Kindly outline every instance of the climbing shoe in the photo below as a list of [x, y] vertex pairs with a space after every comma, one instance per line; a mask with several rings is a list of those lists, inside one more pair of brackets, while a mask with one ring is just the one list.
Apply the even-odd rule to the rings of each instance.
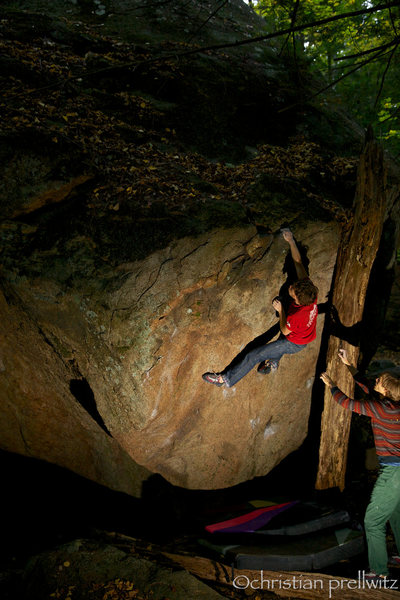
[[260, 364], [257, 369], [258, 372], [264, 375], [274, 372], [278, 369], [278, 364], [274, 361], [267, 359], [267, 360]]
[[221, 383], [220, 379], [224, 377], [219, 373], [209, 372], [202, 374], [203, 381], [204, 380], [209, 383], [213, 384], [219, 387], [223, 386], [225, 383], [224, 379]]

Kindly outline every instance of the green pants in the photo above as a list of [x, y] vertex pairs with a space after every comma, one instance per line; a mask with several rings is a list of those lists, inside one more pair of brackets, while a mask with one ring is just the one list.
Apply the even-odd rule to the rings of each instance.
[[400, 466], [384, 465], [381, 470], [372, 492], [370, 502], [366, 511], [364, 524], [368, 548], [369, 565], [370, 569], [380, 575], [388, 575], [388, 558], [386, 544], [386, 525], [389, 520], [395, 539], [399, 555], [400, 553]]

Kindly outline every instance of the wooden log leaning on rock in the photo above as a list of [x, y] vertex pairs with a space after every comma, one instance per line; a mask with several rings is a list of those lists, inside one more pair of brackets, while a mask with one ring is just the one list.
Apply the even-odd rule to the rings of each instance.
[[400, 595], [397, 591], [390, 589], [393, 583], [397, 584], [397, 580], [386, 579], [386, 584], [379, 582], [377, 588], [365, 580], [365, 574], [360, 571], [354, 579], [338, 577], [317, 573], [290, 571], [268, 571], [238, 570], [208, 558], [163, 552], [164, 556], [191, 573], [201, 579], [229, 585], [236, 589], [241, 589], [251, 593], [262, 592], [272, 592], [278, 596], [284, 598], [311, 600], [319, 598], [330, 598], [334, 600], [383, 600], [398, 599]]
[[318, 573], [292, 571], [240, 570], [216, 560], [187, 553], [180, 553], [168, 551], [160, 546], [116, 532], [101, 532], [101, 537], [110, 541], [117, 547], [146, 559], [167, 564], [174, 565], [187, 571], [203, 580], [228, 586], [234, 591], [242, 590], [248, 595], [252, 595], [262, 592], [272, 592], [278, 597], [302, 600], [314, 600], [323, 598], [335, 600], [395, 600], [400, 598], [400, 593], [390, 587], [397, 584], [397, 580], [388, 579], [375, 585], [366, 581], [363, 572], [355, 573], [355, 577], [351, 579]]
[[[373, 139], [367, 139], [359, 164], [353, 214], [350, 225], [343, 234], [337, 258], [332, 295], [332, 303], [342, 331], [348, 331], [350, 342], [331, 335], [328, 344], [326, 367], [327, 372], [345, 394], [352, 396], [354, 392], [354, 381], [337, 356], [339, 348], [346, 348], [351, 364], [357, 364], [359, 349], [354, 334], [361, 323], [371, 269], [379, 247], [386, 210], [386, 173], [382, 149]], [[316, 482], [316, 489], [324, 489], [335, 487], [344, 488], [348, 443], [352, 413], [339, 406], [332, 400], [328, 386], [325, 390], [324, 407], [321, 423], [321, 433], [319, 457], [319, 465]]]

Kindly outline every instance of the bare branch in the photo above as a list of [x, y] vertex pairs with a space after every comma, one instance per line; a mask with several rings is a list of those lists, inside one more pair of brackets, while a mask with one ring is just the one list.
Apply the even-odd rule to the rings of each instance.
[[381, 49], [386, 49], [391, 47], [394, 45], [398, 46], [400, 39], [400, 37], [395, 37], [392, 41], [380, 46], [372, 48], [368, 50], [362, 51], [358, 53], [351, 55], [347, 55], [342, 57], [338, 57], [334, 58], [335, 62], [344, 60], [357, 58], [377, 51]]
[[[296, 2], [291, 18], [291, 27], [292, 31], [295, 24], [298, 10], [300, 2], [300, 0], [296, 0]], [[282, 46], [281, 52], [281, 54], [284, 49], [288, 43], [290, 37], [292, 34], [294, 39], [294, 33], [289, 33], [287, 36], [285, 41]]]
[[[400, 6], [400, 0], [395, 0], [394, 2], [378, 5], [361, 10], [348, 12], [323, 19], [292, 27], [284, 30], [225, 44], [219, 44], [203, 47], [198, 46], [190, 50], [169, 54], [155, 58], [144, 60], [139, 63], [134, 61], [106, 67], [70, 78], [69, 82], [78, 79], [82, 79], [86, 76], [91, 75], [108, 72], [118, 69], [133, 67], [135, 69], [142, 65], [159, 62], [174, 58], [179, 58], [196, 54], [203, 52], [209, 52], [246, 45], [279, 37], [322, 25], [339, 20], [361, 15], [369, 14], [389, 9], [393, 7]], [[61, 80], [40, 88], [27, 91], [21, 94], [15, 94], [14, 97], [31, 94], [41, 90], [56, 87], [63, 84], [65, 80]], [[355, 70], [364, 66], [362, 62]], [[327, 86], [331, 87], [340, 79]], [[167, 3], [171, 0], [164, 0]], [[355, 71], [350, 71], [349, 74]]]
[[[174, 54], [173, 56], [186, 56], [202, 52], [213, 51], [242, 46], [292, 34], [294, 32], [301, 31], [351, 17], [369, 14], [389, 9], [393, 7], [400, 6], [400, 0], [396, 0], [386, 4], [382, 4], [364, 9], [360, 10], [347, 12], [336, 15], [315, 21], [299, 25], [275, 32], [238, 41], [225, 44], [217, 44], [204, 47], [200, 47]], [[126, 63], [124, 66], [134, 65], [136, 63]], [[170, 55], [164, 58], [171, 58]], [[108, 70], [113, 69], [110, 66]]]
[[395, 22], [391, 8], [389, 8], [389, 13], [392, 26], [394, 32], [397, 37], [398, 35], [398, 33]]
[[230, 1], [228, 0], [224, 0], [221, 5], [214, 10], [208, 17], [198, 28], [190, 37], [188, 40], [188, 43], [192, 41], [193, 39], [214, 16]]
[[[331, 88], [344, 79], [361, 68], [367, 64], [376, 60], [384, 55], [384, 51], [379, 51], [376, 55], [365, 60], [359, 63], [352, 69], [323, 88], [322, 87], [319, 91], [307, 98], [307, 101], [309, 101]], [[279, 110], [278, 113], [286, 112], [286, 111], [300, 104], [297, 102], [291, 105], [286, 107]]]
[[393, 7], [400, 6], [400, 0], [394, 0], [396, 1], [386, 4], [382, 4], [364, 9], [360, 10], [343, 13], [315, 21], [300, 25], [264, 35], [225, 44], [219, 44], [190, 50], [181, 53], [180, 56], [194, 54], [200, 52], [210, 51], [246, 45], [279, 37], [299, 31], [327, 24], [328, 23], [360, 15], [371, 14], [382, 10], [386, 10]]
[[384, 72], [382, 76], [379, 89], [375, 100], [374, 107], [375, 109], [376, 107], [379, 99], [383, 88], [386, 75], [390, 67], [390, 64], [396, 51], [398, 47], [400, 42], [398, 42], [394, 48], [393, 48], [389, 58], [386, 65]]

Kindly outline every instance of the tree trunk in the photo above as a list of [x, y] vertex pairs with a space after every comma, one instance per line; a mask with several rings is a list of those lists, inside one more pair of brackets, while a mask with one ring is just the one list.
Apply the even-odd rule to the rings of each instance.
[[[342, 237], [342, 241], [338, 253], [332, 295], [332, 302], [337, 329], [332, 332], [328, 343], [327, 358], [327, 372], [345, 394], [352, 397], [354, 392], [354, 380], [337, 355], [339, 348], [346, 348], [352, 364], [356, 365], [359, 353], [359, 334], [370, 273], [379, 245], [385, 216], [386, 202], [386, 176], [382, 148], [373, 140], [367, 140], [359, 164], [353, 216], [351, 224]], [[326, 386], [321, 426], [321, 434], [318, 470], [316, 484], [316, 489], [325, 489], [338, 486], [343, 491], [344, 485], [349, 434], [352, 413], [336, 404], [332, 399], [330, 391]]]

